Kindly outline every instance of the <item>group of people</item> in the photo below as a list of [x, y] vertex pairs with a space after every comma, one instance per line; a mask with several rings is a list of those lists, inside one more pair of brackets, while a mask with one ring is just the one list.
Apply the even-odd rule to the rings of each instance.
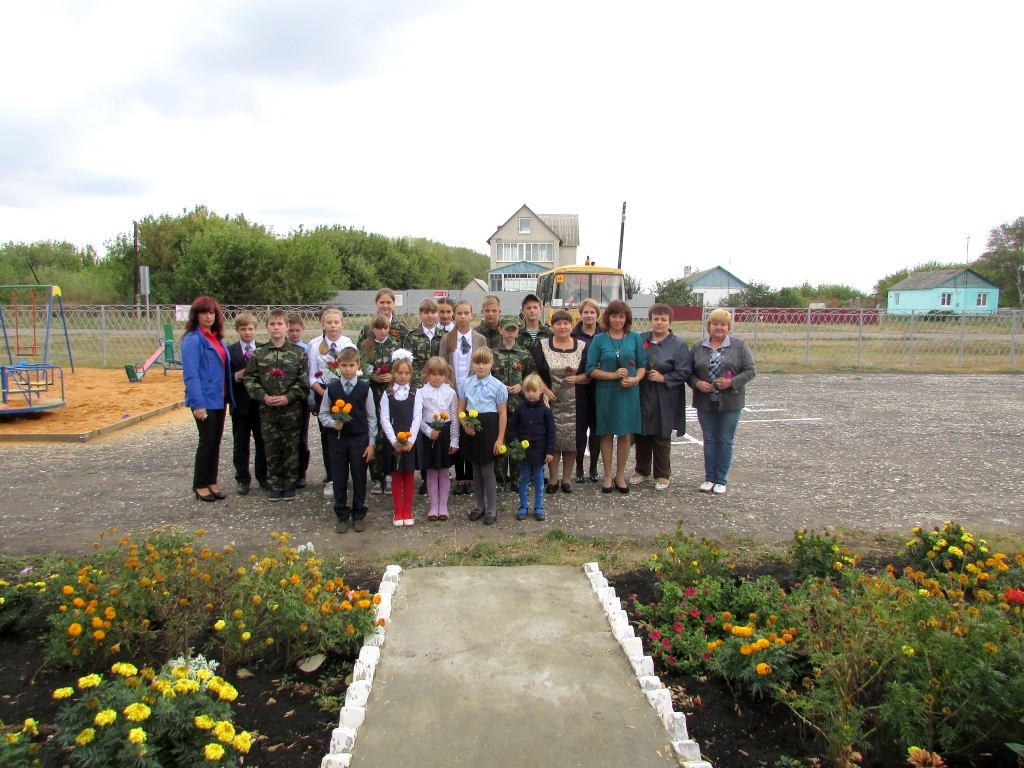
[[[271, 501], [290, 500], [307, 484], [309, 422], [316, 416], [325, 470], [323, 495], [332, 499], [339, 533], [365, 530], [368, 474], [372, 493], [392, 494], [395, 526], [412, 525], [417, 472], [420, 494], [428, 497], [427, 520], [448, 520], [450, 495], [472, 494], [475, 504], [469, 519], [495, 523], [499, 490], [519, 491], [519, 521], [530, 516], [529, 486], [534, 485], [532, 515], [543, 521], [545, 495], [573, 492], [573, 482], [601, 482], [604, 493], [626, 492], [653, 476], [656, 491], [669, 488], [671, 435], [685, 433], [686, 385], [690, 386], [704, 437], [704, 492], [725, 494], [735, 432], [744, 400], [744, 386], [756, 375], [752, 356], [743, 341], [732, 337], [730, 312], [716, 309], [707, 319], [707, 337], [689, 347], [671, 331], [672, 309], [663, 303], [650, 307], [651, 331], [636, 333], [629, 304], [614, 300], [603, 309], [591, 298], [581, 302], [578, 321], [560, 309], [544, 324], [540, 300], [533, 293], [525, 295], [518, 316], [503, 315], [499, 297], [488, 294], [481, 304], [482, 322], [474, 328], [471, 302], [427, 299], [419, 304], [420, 323], [410, 330], [394, 313], [395, 294], [385, 287], [376, 296], [377, 313], [354, 341], [344, 333], [344, 316], [335, 306], [320, 312], [321, 334], [305, 344], [303, 318], [274, 309], [266, 318], [267, 342], [256, 343], [256, 318], [245, 312], [234, 317], [239, 341], [224, 345], [224, 318], [216, 300], [204, 296], [193, 301], [181, 347], [186, 405], [192, 409], [199, 435], [193, 482], [195, 496], [206, 503], [226, 498], [217, 483], [220, 445], [227, 411], [231, 415], [236, 493], [249, 494], [253, 476]], [[633, 475], [625, 477], [630, 447], [636, 445]], [[255, 446], [255, 471], [250, 473], [250, 443]]]

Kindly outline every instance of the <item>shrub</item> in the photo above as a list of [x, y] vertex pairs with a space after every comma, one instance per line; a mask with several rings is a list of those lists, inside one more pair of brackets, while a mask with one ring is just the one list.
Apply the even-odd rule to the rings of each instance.
[[152, 669], [137, 670], [132, 664], [116, 663], [111, 669], [112, 677], [91, 674], [79, 679], [77, 689], [63, 688], [54, 692], [54, 698], [69, 700], [58, 716], [57, 742], [70, 750], [69, 758], [71, 765], [84, 767], [95, 766], [133, 765], [142, 768], [188, 768], [220, 761], [232, 762], [249, 751], [252, 736], [233, 727], [230, 703], [238, 692], [209, 669], [167, 665], [158, 674]]
[[798, 581], [802, 582], [815, 577], [824, 578], [848, 566], [855, 566], [859, 561], [859, 556], [851, 554], [849, 549], [843, 545], [837, 537], [826, 530], [821, 534], [803, 528], [794, 532], [794, 541], [790, 550], [790, 554]]
[[39, 735], [37, 721], [31, 718], [24, 721], [22, 725], [6, 726], [0, 719], [0, 768], [30, 768], [41, 764], [38, 758], [39, 744], [31, 740]]
[[45, 582], [20, 582], [13, 584], [0, 578], [0, 633], [7, 631], [23, 616], [28, 613], [32, 606], [35, 595], [46, 591], [47, 586]]

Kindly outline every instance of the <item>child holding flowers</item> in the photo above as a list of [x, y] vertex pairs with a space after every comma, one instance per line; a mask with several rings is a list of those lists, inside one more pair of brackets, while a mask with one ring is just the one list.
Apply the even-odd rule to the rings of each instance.
[[[367, 463], [374, 458], [377, 429], [376, 409], [369, 383], [358, 378], [360, 361], [358, 350], [350, 347], [341, 350], [338, 356], [340, 378], [329, 383], [317, 416], [322, 426], [333, 433], [327, 440], [334, 488], [334, 510], [337, 516], [336, 533], [347, 533], [351, 517], [356, 532], [364, 532], [367, 509], [365, 503]], [[351, 507], [347, 502], [348, 480], [351, 471], [353, 493]], [[332, 408], [339, 407], [338, 401], [344, 401], [340, 408], [349, 419], [335, 418], [338, 413], [332, 413]]]
[[534, 516], [539, 521], [546, 519], [543, 507], [544, 481], [543, 471], [545, 464], [551, 460], [555, 450], [556, 429], [552, 410], [543, 402], [542, 393], [544, 383], [537, 374], [531, 374], [523, 381], [522, 390], [524, 400], [513, 413], [508, 426], [510, 441], [525, 442], [525, 456], [519, 463], [519, 485], [520, 507], [517, 514], [517, 520], [525, 520], [528, 515], [528, 490], [531, 479], [534, 485]]
[[458, 396], [452, 385], [451, 370], [443, 358], [435, 356], [428, 359], [423, 368], [422, 377], [422, 387], [417, 393], [417, 399], [420, 404], [420, 431], [423, 438], [419, 440], [417, 462], [419, 467], [426, 470], [426, 481], [429, 504], [428, 520], [447, 520], [450, 483], [449, 469], [453, 463], [454, 456], [459, 450], [459, 422], [453, 417], [458, 407]]
[[[490, 374], [493, 363], [493, 354], [489, 348], [479, 348], [472, 352], [472, 373], [460, 385], [459, 417], [465, 434], [465, 452], [473, 466], [473, 479], [476, 507], [469, 520], [474, 521], [483, 516], [485, 525], [492, 525], [496, 520], [496, 482], [494, 470], [495, 459], [503, 446], [506, 427], [508, 388]], [[474, 419], [479, 421], [479, 427], [474, 423]]]
[[[379, 421], [381, 415], [379, 405], [382, 397], [392, 382], [391, 363], [391, 354], [400, 347], [402, 343], [391, 334], [391, 326], [388, 317], [378, 313], [370, 322], [368, 336], [359, 343], [361, 378], [368, 379], [377, 409], [376, 414]], [[371, 493], [377, 494], [386, 492], [388, 484], [386, 478], [388, 470], [379, 460], [370, 465], [370, 475], [373, 482]], [[383, 446], [383, 434], [379, 434], [380, 442], [376, 447], [379, 454]]]
[[413, 451], [422, 416], [422, 399], [417, 388], [411, 385], [413, 370], [412, 353], [404, 349], [399, 349], [392, 353], [390, 370], [393, 379], [392, 384], [380, 399], [381, 430], [384, 435], [382, 450], [378, 460], [381, 470], [390, 475], [393, 494], [394, 515], [393, 522], [394, 526], [413, 525], [412, 506], [416, 463]]
[[[331, 381], [337, 380], [337, 356], [341, 349], [356, 346], [351, 340], [343, 334], [344, 320], [341, 311], [335, 307], [325, 307], [321, 312], [320, 319], [322, 335], [311, 340], [308, 346], [309, 383], [311, 391], [309, 402], [311, 413], [315, 414], [319, 412], [327, 387]], [[333, 430], [321, 428], [321, 444], [325, 475], [323, 495], [329, 498], [333, 496], [333, 485], [330, 471], [328, 442], [327, 438], [331, 436]]]

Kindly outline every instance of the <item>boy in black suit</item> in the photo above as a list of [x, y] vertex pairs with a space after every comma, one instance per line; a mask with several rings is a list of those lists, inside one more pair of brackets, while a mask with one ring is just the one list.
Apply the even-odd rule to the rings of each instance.
[[245, 495], [249, 493], [252, 478], [249, 470], [250, 450], [250, 434], [255, 444], [255, 474], [257, 481], [262, 488], [267, 489], [267, 463], [260, 425], [259, 409], [252, 401], [242, 381], [243, 375], [249, 359], [256, 348], [256, 321], [254, 316], [246, 311], [235, 317], [235, 328], [241, 340], [228, 346], [234, 394], [234, 403], [230, 409], [233, 439], [233, 461], [238, 495]]

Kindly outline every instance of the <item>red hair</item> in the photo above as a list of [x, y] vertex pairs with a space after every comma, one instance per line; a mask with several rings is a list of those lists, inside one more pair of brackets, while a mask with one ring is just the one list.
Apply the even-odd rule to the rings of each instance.
[[211, 297], [207, 296], [200, 296], [195, 299], [191, 305], [188, 319], [186, 325], [186, 332], [191, 332], [199, 330], [198, 316], [201, 312], [212, 311], [215, 313], [215, 319], [210, 332], [220, 340], [223, 339], [224, 322], [222, 310], [217, 301]]

